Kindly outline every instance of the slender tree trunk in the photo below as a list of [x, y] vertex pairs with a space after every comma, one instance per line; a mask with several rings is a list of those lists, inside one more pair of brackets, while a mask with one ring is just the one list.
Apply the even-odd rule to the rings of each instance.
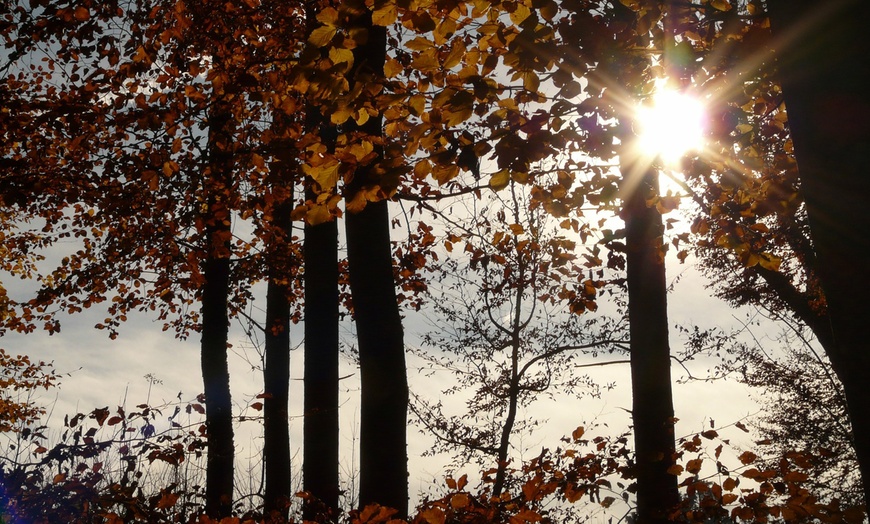
[[496, 476], [493, 487], [493, 496], [498, 497], [504, 489], [506, 478], [511, 433], [515, 424], [517, 411], [521, 377], [519, 367], [522, 324], [522, 320], [524, 285], [526, 266], [522, 260], [523, 254], [518, 252], [519, 267], [518, 276], [519, 284], [516, 291], [516, 298], [511, 326], [511, 375], [508, 394], [508, 407], [500, 438], [497, 457], [497, 467]]
[[305, 333], [303, 467], [304, 489], [315, 499], [306, 501], [303, 516], [307, 520], [324, 517], [334, 520], [338, 509], [339, 485], [339, 390], [338, 380], [339, 350], [338, 311], [339, 306], [338, 285], [338, 238], [337, 221], [333, 220], [316, 226], [306, 225], [304, 239]]
[[645, 524], [668, 522], [670, 514], [679, 502], [677, 476], [667, 471], [675, 462], [674, 417], [670, 368], [665, 267], [662, 235], [664, 231], [662, 217], [656, 208], [647, 205], [647, 199], [658, 194], [658, 173], [653, 167], [639, 173], [623, 159], [623, 173], [628, 179], [637, 173], [642, 178], [625, 198], [623, 215], [626, 227], [627, 281], [629, 298], [628, 305], [630, 328], [630, 361], [632, 388], [632, 414], [635, 438], [636, 458], [638, 523]]
[[801, 190], [806, 203], [812, 239], [817, 256], [819, 277], [824, 291], [832, 343], [827, 355], [843, 385], [852, 425], [856, 453], [864, 482], [865, 501], [870, 499], [870, 390], [866, 383], [870, 370], [867, 329], [870, 324], [870, 278], [867, 273], [870, 263], [870, 213], [866, 210], [870, 199], [870, 171], [867, 166], [867, 149], [870, 142], [870, 98], [866, 95], [870, 84], [870, 41], [864, 35], [870, 15], [870, 3], [854, 0], [819, 2], [801, 0], [770, 0], [768, 5], [778, 53], [777, 59], [801, 181]]
[[207, 203], [206, 230], [206, 258], [203, 265], [201, 344], [201, 364], [205, 398], [207, 437], [206, 494], [206, 513], [210, 516], [220, 518], [230, 515], [232, 510], [234, 459], [232, 408], [227, 357], [228, 337], [228, 307], [230, 267], [231, 213], [226, 203], [231, 189], [232, 161], [230, 122], [232, 115], [219, 103], [209, 121], [209, 164], [204, 182]]
[[[303, 503], [303, 516], [304, 520], [331, 521], [337, 520], [339, 504], [339, 308], [338, 224], [336, 219], [316, 225], [305, 224], [303, 246], [304, 270], [304, 330], [305, 350], [304, 371], [303, 488], [311, 496]], [[328, 151], [334, 152], [337, 130], [322, 113], [316, 102], [307, 103], [305, 118], [305, 133], [316, 133]], [[320, 24], [316, 19], [319, 10], [317, 2], [306, 6], [307, 27], [309, 32]], [[314, 200], [317, 196], [315, 180], [306, 180], [306, 200]], [[321, 49], [321, 55], [327, 55], [326, 50]]]
[[[274, 209], [273, 232], [275, 245], [271, 246], [266, 303], [264, 389], [263, 413], [264, 417], [264, 456], [265, 478], [264, 511], [271, 522], [286, 522], [292, 495], [290, 445], [288, 414], [290, 367], [290, 284], [291, 274], [289, 250], [292, 223], [290, 217], [292, 206], [292, 184], [287, 184], [290, 188], [280, 198], [285, 199]], [[279, 173], [285, 170], [279, 167]]]
[[512, 357], [512, 374], [508, 394], [508, 406], [505, 420], [502, 427], [497, 454], [497, 469], [493, 487], [492, 495], [497, 498], [504, 489], [506, 479], [508, 460], [508, 454], [510, 447], [510, 437], [515, 424], [518, 405], [519, 386], [518, 365], [519, 339], [516, 335], [511, 343]]
[[[349, 277], [358, 339], [361, 381], [360, 434], [360, 506], [376, 503], [396, 509], [400, 518], [407, 516], [408, 484], [406, 430], [409, 395], [406, 372], [402, 324], [395, 290], [390, 237], [390, 225], [387, 200], [368, 203], [362, 211], [347, 213], [346, 220]], [[372, 24], [371, 12], [362, 1], [356, 0], [347, 5], [358, 17], [355, 24], [367, 37], [354, 48], [354, 65], [351, 75], [352, 84], [382, 81], [386, 55], [386, 29]], [[348, 202], [359, 191], [382, 183], [376, 161], [358, 167], [347, 189]], [[371, 117], [363, 126], [348, 125], [372, 137], [382, 136], [382, 117]], [[383, 147], [376, 146], [378, 152], [383, 156]]]

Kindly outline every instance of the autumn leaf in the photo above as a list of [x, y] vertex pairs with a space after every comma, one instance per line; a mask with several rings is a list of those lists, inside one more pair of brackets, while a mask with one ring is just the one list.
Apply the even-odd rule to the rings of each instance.
[[523, 4], [518, 2], [514, 11], [510, 13], [510, 19], [515, 25], [519, 25], [527, 19], [531, 15], [531, 11], [528, 7]]
[[502, 169], [493, 174], [490, 179], [489, 185], [492, 189], [497, 191], [507, 187], [510, 180], [510, 172], [506, 169]]
[[695, 474], [699, 473], [701, 469], [703, 463], [703, 459], [693, 459], [688, 461], [686, 465], [686, 470], [688, 473]]
[[757, 455], [749, 451], [744, 451], [738, 458], [742, 464], [746, 465], [752, 463], [757, 459]]
[[384, 68], [384, 74], [386, 78], [394, 78], [404, 71], [404, 68], [400, 62], [392, 58], [388, 58], [385, 63]]
[[716, 9], [722, 11], [729, 11], [732, 7], [728, 0], [711, 0], [710, 5]]
[[461, 509], [466, 507], [470, 504], [470, 499], [468, 495], [463, 493], [457, 493], [450, 498], [450, 504], [452, 508], [457, 509]]
[[396, 22], [398, 14], [396, 4], [389, 2], [374, 10], [372, 14], [372, 23], [377, 26], [389, 26]]
[[339, 162], [333, 158], [322, 164], [314, 166], [308, 165], [303, 165], [303, 171], [309, 176], [317, 182], [322, 190], [331, 190], [336, 186], [338, 179]]
[[164, 493], [161, 497], [156, 505], [157, 509], [167, 509], [173, 507], [176, 503], [179, 497], [176, 493]]
[[353, 53], [350, 49], [331, 47], [328, 55], [330, 60], [333, 64], [337, 64], [346, 63], [349, 65], [353, 65]]
[[313, 30], [310, 35], [308, 41], [312, 44], [318, 47], [324, 47], [331, 41], [336, 32], [336, 28], [332, 26], [322, 26]]
[[85, 21], [89, 19], [91, 15], [89, 9], [83, 6], [80, 6], [75, 9], [74, 15], [75, 19], [79, 21]]

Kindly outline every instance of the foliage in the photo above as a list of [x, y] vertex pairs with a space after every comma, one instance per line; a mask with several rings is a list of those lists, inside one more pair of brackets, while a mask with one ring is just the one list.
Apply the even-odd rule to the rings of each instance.
[[[203, 408], [197, 401], [157, 407], [137, 406], [136, 411], [100, 409], [66, 419], [62, 440], [47, 450], [46, 437], [34, 431], [20, 442], [34, 461], [6, 462], [1, 469], [3, 491], [4, 522], [161, 522], [218, 523], [201, 514], [198, 458], [204, 449], [203, 436], [195, 414]], [[626, 435], [616, 437], [588, 436], [580, 426], [555, 449], [546, 449], [512, 471], [512, 488], [493, 498], [489, 484], [494, 480], [485, 474], [483, 484], [473, 489], [465, 476], [446, 479], [443, 495], [424, 501], [407, 521], [391, 519], [395, 511], [374, 505], [347, 513], [346, 521], [362, 523], [391, 522], [397, 523], [560, 522], [570, 514], [582, 520], [623, 518], [632, 512], [633, 462]], [[801, 453], [788, 452], [769, 464], [758, 457], [768, 454], [762, 442], [752, 451], [732, 447], [719, 428], [684, 437], [679, 442], [679, 460], [672, 473], [679, 476], [683, 502], [677, 522], [806, 522], [851, 523], [864, 521], [863, 509], [834, 500], [822, 504], [811, 491], [812, 459]], [[255, 507], [246, 509], [239, 503], [236, 515], [223, 519], [221, 523], [268, 522]], [[169, 429], [155, 429], [165, 419], [164, 408], [173, 408]]]
[[[474, 308], [482, 299], [493, 325], [460, 334], [477, 357], [521, 338], [519, 313], [508, 326], [492, 312], [518, 307], [534, 275], [547, 282], [527, 293], [538, 312], [565, 304], [575, 313], [594, 310], [610, 278], [600, 269], [624, 270], [624, 230], [592, 229], [583, 215], [585, 205], [604, 216], [620, 204], [620, 177], [612, 170], [631, 106], [650, 95], [666, 72], [653, 56], [667, 55], [679, 79], [716, 98], [716, 123], [710, 131], [711, 155], [688, 159], [683, 170], [701, 212], [693, 224], [697, 252], [718, 279], [720, 294], [733, 302], [790, 309], [812, 329], [827, 312], [817, 280], [785, 110], [767, 49], [769, 28], [761, 1], [708, 0], [684, 3], [641, 1], [552, 1], [316, 2], [313, 21], [301, 3], [273, 1], [219, 2], [41, 0], [4, 4], [0, 33], [4, 47], [2, 71], [0, 255], [2, 270], [35, 283], [34, 297], [18, 300], [0, 284], [0, 329], [59, 331], [58, 314], [105, 304], [108, 317], [96, 326], [113, 336], [131, 311], [149, 311], [184, 338], [202, 322], [192, 307], [201, 298], [208, 255], [232, 261], [230, 314], [240, 313], [252, 299], [251, 285], [278, 267], [285, 285], [297, 280], [298, 245], [273, 219], [290, 202], [294, 220], [317, 224], [396, 196], [412, 202], [419, 212], [433, 199], [527, 186], [531, 201], [521, 207], [550, 214], [581, 240], [543, 237], [516, 219], [482, 220], [482, 232], [449, 232], [443, 247], [464, 244], [471, 269], [484, 276], [480, 294], [458, 287]], [[840, 518], [835, 501], [822, 505], [804, 490], [799, 456], [789, 456], [785, 463], [744, 476], [760, 483], [757, 491], [736, 492], [737, 480], [686, 485], [686, 490], [717, 492], [741, 508], [731, 518]], [[561, 469], [583, 468], [555, 451], [522, 470], [540, 479], [523, 498], [492, 501], [459, 490], [416, 518], [537, 520], [544, 518], [543, 499], [558, 492], [569, 500], [581, 489]], [[472, 409], [497, 413], [505, 398], [492, 392], [541, 389], [550, 379], [545, 370], [522, 385], [519, 348], [537, 365], [545, 355], [571, 360], [549, 330], [523, 339], [542, 342], [537, 356], [517, 342], [511, 370], [497, 362]], [[428, 286], [420, 273], [435, 261], [433, 227], [422, 219], [406, 245], [396, 247], [395, 272], [403, 292], [400, 298], [419, 308], [417, 293]], [[108, 496], [104, 519], [170, 518], [172, 491], [147, 499], [121, 492]], [[91, 517], [83, 501], [105, 491], [95, 463], [52, 484]], [[358, 52], [377, 28], [387, 28], [388, 55], [381, 72], [367, 73]], [[5, 397], [3, 414], [13, 423], [32, 421], [39, 412]], [[75, 432], [82, 419], [72, 418], [69, 436], [86, 454], [103, 452], [94, 436]], [[18, 378], [31, 364], [11, 359], [10, 386], [28, 389], [50, 383]], [[336, 136], [304, 126], [300, 117], [306, 110], [328, 117]], [[131, 414], [91, 412], [97, 427], [125, 425]], [[69, 250], [53, 268], [36, 264], [49, 249]], [[665, 212], [674, 208], [679, 198], [665, 195], [645, 203]], [[389, 520], [389, 513], [374, 509], [353, 515], [359, 521]], [[37, 473], [11, 483], [34, 490], [44, 484]], [[664, 15], [671, 16], [679, 39], [665, 39]], [[294, 184], [312, 189], [304, 201], [292, 201]], [[229, 224], [241, 223], [249, 233], [236, 235]], [[359, 27], [359, 15], [370, 17], [373, 27]], [[631, 475], [608, 462], [608, 473]]]
[[853, 436], [842, 386], [832, 371], [826, 358], [820, 355], [805, 341], [800, 340], [797, 335], [789, 336], [785, 333], [782, 337], [783, 356], [772, 356], [760, 348], [745, 348], [736, 356], [742, 364], [740, 381], [764, 391], [758, 398], [765, 408], [754, 424], [775, 458], [791, 450], [798, 450], [807, 458], [808, 484], [821, 500], [839, 499], [843, 503], [857, 505], [863, 502], [863, 492], [854, 449]]
[[[507, 190], [484, 202], [476, 201], [473, 220], [461, 223], [446, 224], [444, 260], [435, 268], [430, 301], [434, 329], [425, 335], [419, 357], [426, 362], [427, 373], [448, 372], [455, 376], [455, 382], [441, 394], [466, 398], [461, 415], [446, 415], [440, 401], [432, 405], [422, 391], [417, 394], [414, 409], [420, 424], [439, 440], [431, 452], [454, 451], [459, 465], [473, 460], [482, 465], [496, 464], [496, 492], [501, 490], [515, 435], [531, 431], [545, 421], [524, 418], [517, 413], [543, 397], [565, 394], [570, 396], [599, 395], [599, 388], [588, 376], [575, 372], [579, 356], [624, 350], [625, 335], [618, 322], [606, 318], [590, 319], [575, 314], [555, 294], [567, 293], [570, 275], [578, 273], [573, 241], [566, 238], [541, 209], [529, 210], [523, 187], [511, 182]], [[591, 277], [605, 275], [599, 270], [578, 286], [582, 291], [582, 307], [593, 308], [599, 291], [606, 283]]]
[[33, 364], [28, 356], [8, 354], [4, 349], [0, 348], [0, 433], [13, 432], [21, 432], [45, 414], [45, 409], [37, 404], [31, 396], [39, 389], [49, 389], [56, 386], [60, 377], [51, 369], [51, 364], [41, 361]]

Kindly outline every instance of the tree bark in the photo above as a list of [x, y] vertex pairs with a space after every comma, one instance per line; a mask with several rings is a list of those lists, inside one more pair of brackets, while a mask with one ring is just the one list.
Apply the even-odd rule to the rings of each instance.
[[304, 488], [313, 498], [306, 501], [303, 514], [305, 521], [321, 518], [334, 519], [338, 510], [339, 484], [339, 384], [338, 277], [338, 237], [337, 220], [313, 226], [306, 224], [304, 242], [305, 271], [304, 275], [305, 297], [304, 312], [305, 326], [303, 465]]
[[219, 102], [209, 120], [209, 163], [204, 181], [207, 201], [205, 239], [206, 256], [203, 265], [201, 344], [201, 365], [205, 396], [207, 439], [206, 492], [206, 513], [211, 517], [222, 518], [230, 515], [232, 510], [234, 459], [232, 408], [227, 357], [228, 335], [228, 308], [230, 265], [231, 214], [227, 202], [232, 174], [232, 161], [230, 123], [232, 116]]
[[408, 499], [406, 432], [408, 399], [402, 324], [395, 293], [389, 235], [389, 218], [386, 201], [368, 204], [364, 210], [356, 214], [350, 213], [346, 219], [349, 270], [359, 348], [361, 381], [360, 442], [360, 506], [376, 503], [398, 509], [400, 518], [406, 516]]
[[669, 516], [679, 503], [677, 476], [667, 470], [675, 464], [674, 419], [670, 366], [665, 266], [662, 235], [664, 230], [661, 214], [655, 207], [647, 205], [647, 200], [658, 194], [658, 171], [654, 168], [646, 168], [641, 173], [634, 173], [639, 169], [623, 159], [623, 176], [630, 178], [635, 174], [642, 178], [626, 197], [623, 212], [626, 228], [626, 256], [630, 337], [630, 360], [632, 391], [632, 414], [635, 438], [636, 458], [638, 523], [643, 524], [670, 522]]
[[[374, 502], [398, 510], [397, 518], [407, 517], [408, 495], [408, 481], [406, 431], [409, 395], [406, 372], [402, 325], [395, 288], [390, 237], [390, 225], [387, 200], [368, 203], [362, 211], [346, 213], [346, 226], [349, 276], [359, 348], [361, 384], [360, 431], [360, 508]], [[361, 0], [345, 4], [357, 17], [354, 25], [367, 37], [354, 48], [354, 66], [351, 72], [352, 85], [382, 81], [387, 46], [385, 27], [373, 26], [371, 12]], [[347, 188], [347, 201], [351, 201], [358, 191], [383, 184], [377, 164], [383, 157], [383, 147], [376, 146], [379, 158], [368, 164], [359, 166]], [[371, 137], [382, 137], [382, 116], [372, 117], [361, 127], [351, 123], [347, 126], [351, 132], [357, 130]]]
[[866, 385], [866, 378], [870, 373], [870, 354], [867, 341], [867, 327], [870, 323], [870, 277], [866, 274], [870, 263], [870, 217], [866, 205], [870, 197], [870, 175], [867, 168], [867, 148], [870, 143], [870, 99], [866, 96], [870, 82], [870, 41], [864, 35], [870, 14], [870, 4], [856, 0], [817, 2], [805, 0], [771, 0], [768, 5], [777, 48], [777, 60], [801, 182], [801, 190], [806, 204], [812, 238], [818, 261], [818, 274], [824, 291], [832, 345], [827, 354], [844, 388], [854, 435], [855, 448], [864, 483], [865, 500], [870, 500], [867, 480], [870, 476], [870, 389]]
[[273, 232], [275, 245], [271, 246], [266, 302], [264, 385], [263, 413], [264, 417], [264, 458], [265, 478], [264, 511], [270, 522], [286, 522], [292, 495], [290, 446], [288, 410], [290, 369], [290, 266], [288, 241], [291, 235], [292, 185], [288, 195], [274, 210]]

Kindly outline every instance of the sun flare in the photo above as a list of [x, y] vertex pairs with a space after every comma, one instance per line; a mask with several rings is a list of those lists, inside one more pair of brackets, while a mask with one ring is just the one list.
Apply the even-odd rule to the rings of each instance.
[[638, 141], [642, 154], [652, 157], [658, 157], [664, 164], [675, 164], [689, 151], [698, 150], [702, 147], [705, 122], [705, 112], [703, 103], [697, 98], [671, 90], [663, 90], [652, 97], [650, 103], [641, 106], [637, 109]]

